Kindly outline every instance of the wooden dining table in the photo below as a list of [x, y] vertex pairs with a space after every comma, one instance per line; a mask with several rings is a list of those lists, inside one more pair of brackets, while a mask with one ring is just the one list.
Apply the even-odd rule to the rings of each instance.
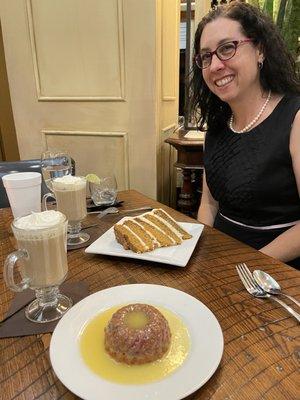
[[[199, 389], [188, 397], [188, 399], [207, 400], [261, 400], [300, 399], [299, 387], [300, 333], [299, 323], [277, 303], [267, 299], [253, 298], [243, 287], [235, 268], [236, 263], [245, 262], [251, 270], [261, 269], [272, 275], [280, 284], [284, 292], [293, 296], [300, 300], [300, 273], [291, 267], [256, 250], [206, 225], [186, 267], [179, 267], [135, 259], [89, 254], [82, 248], [68, 252], [68, 282], [84, 281], [88, 284], [89, 294], [118, 285], [143, 283], [162, 285], [178, 289], [196, 298], [208, 307], [219, 321], [224, 337], [224, 351], [220, 364], [211, 378]], [[79, 399], [60, 382], [51, 366], [49, 355], [50, 333], [0, 339], [0, 399], [6, 400], [51, 399]], [[164, 209], [178, 221], [198, 223], [197, 221], [145, 196], [133, 190], [118, 193], [118, 198], [123, 201], [120, 211], [143, 206], [160, 207]], [[1, 263], [3, 267], [6, 256], [14, 250], [11, 228], [12, 215], [10, 209], [0, 209], [0, 217]], [[2, 267], [0, 268], [0, 320], [4, 318], [14, 294], [5, 285]], [[116, 215], [107, 215], [100, 220], [92, 213], [84, 220], [84, 225], [97, 224], [97, 235], [99, 236], [112, 226], [116, 220]], [[199, 369], [203, 360], [199, 359]], [[292, 307], [296, 306], [287, 300]], [[104, 399], [99, 393], [99, 399]]]

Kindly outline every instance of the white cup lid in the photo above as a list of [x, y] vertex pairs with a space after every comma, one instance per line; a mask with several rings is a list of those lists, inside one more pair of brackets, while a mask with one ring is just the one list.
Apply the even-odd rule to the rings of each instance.
[[5, 188], [18, 188], [34, 186], [40, 184], [42, 180], [41, 174], [38, 172], [17, 172], [19, 173], [14, 173], [5, 175], [2, 177], [3, 183]]

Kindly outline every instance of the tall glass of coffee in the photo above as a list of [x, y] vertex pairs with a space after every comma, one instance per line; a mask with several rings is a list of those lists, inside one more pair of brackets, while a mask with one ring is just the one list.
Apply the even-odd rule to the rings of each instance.
[[[19, 292], [29, 288], [35, 291], [36, 299], [27, 306], [25, 314], [28, 319], [34, 322], [43, 323], [53, 321], [59, 319], [72, 305], [72, 300], [59, 292], [59, 286], [65, 279], [68, 271], [66, 241], [67, 233], [67, 222], [66, 218], [62, 213], [52, 210], [34, 213], [15, 219], [12, 224], [12, 229], [17, 242], [18, 250], [10, 254], [6, 259], [4, 266], [4, 279], [9, 288], [14, 291]], [[17, 261], [20, 266], [21, 282], [16, 283], [14, 277], [14, 272]]]
[[56, 178], [52, 180], [52, 186], [53, 194], [46, 194], [43, 199], [43, 205], [44, 209], [47, 209], [47, 199], [50, 197], [55, 197], [57, 205], [57, 210], [66, 215], [68, 222], [68, 230], [67, 243], [69, 246], [82, 244], [88, 241], [91, 235], [81, 231], [81, 221], [87, 216], [86, 197], [86, 181], [85, 177], [67, 175], [65, 176]]

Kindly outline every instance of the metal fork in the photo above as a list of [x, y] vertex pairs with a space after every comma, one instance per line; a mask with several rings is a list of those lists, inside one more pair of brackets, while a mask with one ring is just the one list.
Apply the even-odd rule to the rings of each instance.
[[249, 293], [255, 297], [262, 298], [268, 298], [279, 303], [283, 307], [300, 322], [300, 314], [294, 310], [284, 302], [276, 297], [265, 292], [256, 282], [253, 277], [251, 272], [245, 263], [241, 263], [236, 265], [236, 269], [240, 278], [246, 289]]

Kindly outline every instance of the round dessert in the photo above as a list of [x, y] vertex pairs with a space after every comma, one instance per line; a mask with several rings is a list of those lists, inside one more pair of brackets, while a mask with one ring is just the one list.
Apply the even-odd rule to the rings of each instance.
[[151, 305], [143, 304], [131, 304], [121, 308], [115, 312], [105, 329], [105, 349], [115, 360], [129, 364], [142, 364], [154, 361], [160, 358], [166, 353], [169, 348], [171, 340], [171, 332], [167, 321], [160, 311]]

